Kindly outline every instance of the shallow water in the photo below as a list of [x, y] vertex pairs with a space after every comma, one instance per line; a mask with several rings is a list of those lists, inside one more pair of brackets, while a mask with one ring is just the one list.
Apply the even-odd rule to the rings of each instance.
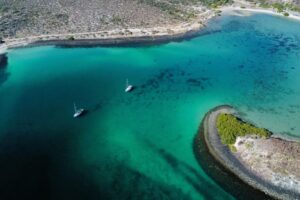
[[[0, 66], [0, 191], [1, 199], [21, 198], [42, 199], [213, 199], [235, 199], [232, 195], [225, 191], [206, 175], [195, 159], [192, 147], [192, 142], [202, 118], [207, 111], [220, 104], [230, 104], [237, 108], [245, 119], [285, 136], [300, 137], [300, 77], [300, 41], [299, 22], [269, 15], [254, 15], [246, 17], [227, 16], [214, 20], [199, 36], [189, 40], [158, 45], [133, 47], [73, 48], [60, 48], [49, 46], [11, 50], [8, 54], [8, 66]], [[90, 111], [81, 119], [73, 119], [73, 101]], [[131, 93], [125, 95], [124, 90], [126, 77], [137, 88]]]

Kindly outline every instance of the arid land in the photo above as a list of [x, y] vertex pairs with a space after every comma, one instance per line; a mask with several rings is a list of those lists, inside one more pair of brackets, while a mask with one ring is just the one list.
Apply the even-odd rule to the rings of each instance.
[[250, 133], [245, 136], [239, 137], [236, 139], [234, 151], [230, 150], [227, 145], [224, 145], [221, 141], [216, 125], [218, 116], [222, 113], [235, 114], [237, 112], [228, 106], [220, 106], [210, 111], [205, 117], [202, 126], [205, 142], [207, 144], [210, 154], [220, 163], [231, 172], [254, 188], [258, 189], [277, 199], [300, 199], [300, 149], [300, 145], [299, 141], [290, 141], [273, 136], [266, 138], [261, 138]]
[[191, 4], [188, 0], [185, 4], [177, 3], [172, 3], [168, 1], [136, 0], [90, 0], [86, 1], [80, 0], [52, 0], [48, 1], [38, 0], [25, 0], [27, 1], [14, 0], [10, 1], [6, 0], [0, 0], [0, 37], [7, 42], [23, 42], [27, 39], [30, 42], [36, 40], [88, 39], [95, 39], [111, 37], [117, 38], [121, 37], [144, 36], [150, 35], [173, 34], [174, 31], [181, 32], [194, 27], [196, 22], [198, 28], [201, 22], [207, 17], [212, 15], [206, 7], [196, 1]]
[[0, 0], [0, 39], [4, 41], [8, 48], [26, 45], [38, 41], [80, 40], [115, 39], [125, 38], [152, 37], [158, 37], [174, 35], [182, 35], [187, 32], [198, 30], [205, 25], [208, 20], [220, 14], [225, 9], [231, 8], [256, 9], [264, 6], [264, 9], [277, 12], [278, 3], [284, 3], [285, 7], [280, 12], [296, 13], [299, 2], [291, 0], [286, 1], [278, 0], [257, 0], [252, 2], [243, 0], [135, 0], [74, 0], [11, 0]]

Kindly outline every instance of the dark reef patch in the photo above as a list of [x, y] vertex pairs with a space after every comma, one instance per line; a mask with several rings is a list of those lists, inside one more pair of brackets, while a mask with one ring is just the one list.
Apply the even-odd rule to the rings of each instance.
[[[157, 93], [176, 92], [180, 91], [183, 92], [193, 90], [204, 90], [211, 86], [211, 78], [207, 77], [202, 74], [197, 74], [196, 72], [190, 73], [194, 70], [187, 67], [192, 64], [190, 59], [187, 63], [187, 66], [176, 66], [159, 71], [147, 80], [141, 85], [137, 86], [136, 90], [134, 94], [138, 95], [144, 95], [148, 91], [153, 91]], [[177, 87], [179, 83], [180, 87]]]
[[0, 55], [0, 85], [4, 83], [9, 78], [10, 74], [10, 73], [7, 72], [8, 59], [7, 54], [4, 54]]
[[8, 59], [7, 54], [0, 54], [0, 69], [3, 68], [5, 68], [6, 67], [8, 63]]
[[108, 185], [101, 185], [102, 189], [101, 195], [99, 199], [116, 199], [114, 200], [125, 199], [137, 200], [146, 199], [177, 199], [188, 200], [193, 199], [189, 195], [184, 193], [181, 189], [176, 187], [167, 185], [167, 184], [156, 181], [147, 176], [147, 175], [133, 169], [125, 165], [116, 166], [113, 172], [112, 179]]
[[174, 172], [179, 175], [183, 177], [185, 181], [193, 187], [199, 194], [204, 196], [206, 200], [207, 199], [218, 199], [207, 191], [211, 190], [214, 186], [211, 183], [207, 182], [203, 176], [195, 169], [191, 166], [183, 161], [179, 160], [174, 156], [170, 153], [165, 150], [166, 149], [159, 148], [152, 144], [146, 141], [146, 145], [156, 152], [166, 161]]
[[[0, 186], [0, 192], [1, 200], [28, 199], [32, 200], [69, 199], [79, 200], [86, 199], [90, 200], [97, 199], [115, 200], [124, 199], [138, 200], [145, 199], [162, 199], [171, 200], [175, 199], [190, 200], [192, 199], [189, 194], [184, 192], [181, 188], [154, 180], [146, 174], [131, 168], [124, 163], [107, 163], [103, 166], [101, 163], [91, 166], [84, 166], [77, 167], [66, 163], [65, 157], [69, 150], [69, 132], [61, 132], [56, 135], [45, 138], [41, 136], [37, 138], [25, 139], [30, 135], [42, 135], [46, 134], [30, 133], [18, 138], [18, 132], [9, 132], [1, 142], [0, 152], [0, 173], [1, 177]], [[174, 171], [183, 176], [201, 195], [205, 195], [208, 199], [215, 199], [204, 189], [209, 187], [209, 182], [193, 179], [193, 175], [200, 176], [197, 171], [190, 166], [180, 161], [162, 149], [153, 147], [166, 161]], [[101, 177], [100, 182], [95, 178], [95, 174], [106, 174], [109, 173], [109, 177]]]

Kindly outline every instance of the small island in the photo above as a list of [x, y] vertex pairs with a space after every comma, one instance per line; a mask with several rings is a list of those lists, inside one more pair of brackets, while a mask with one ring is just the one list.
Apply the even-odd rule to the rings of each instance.
[[223, 167], [253, 188], [257, 189], [277, 199], [300, 199], [300, 156], [300, 143], [297, 141], [290, 141], [277, 137], [266, 129], [257, 127], [245, 121], [238, 117], [238, 113], [230, 106], [219, 106], [207, 113], [203, 120], [199, 134], [204, 134], [204, 142], [207, 146], [209, 152]]

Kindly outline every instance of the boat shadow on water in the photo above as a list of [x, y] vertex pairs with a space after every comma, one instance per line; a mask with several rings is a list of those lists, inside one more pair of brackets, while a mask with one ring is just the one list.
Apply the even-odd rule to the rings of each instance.
[[91, 112], [89, 110], [85, 109], [85, 111], [84, 109], [79, 117], [80, 118], [86, 117], [86, 115], [87, 115]]
[[101, 111], [102, 108], [108, 104], [110, 103], [108, 102], [99, 101], [99, 102], [91, 106], [92, 105], [88, 106], [86, 107], [88, 108], [84, 108], [81, 114], [79, 115], [81, 116], [78, 116], [79, 119], [82, 118], [88, 117], [87, 116], [97, 112]]
[[97, 103], [93, 105], [87, 106], [82, 113], [79, 118], [84, 117], [86, 117], [88, 115], [101, 111], [101, 109], [105, 106], [106, 106], [111, 102], [105, 101], [103, 101], [99, 100], [98, 103]]

